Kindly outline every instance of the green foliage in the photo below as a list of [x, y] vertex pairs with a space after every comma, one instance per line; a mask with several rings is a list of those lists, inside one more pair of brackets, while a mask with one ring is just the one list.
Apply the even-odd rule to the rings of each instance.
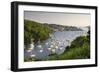
[[72, 41], [71, 46], [67, 47], [66, 48], [66, 49], [63, 54], [59, 55], [54, 55], [50, 56], [49, 60], [62, 60], [75, 59], [85, 59], [90, 58], [90, 45], [89, 38], [86, 36], [82, 36], [78, 37], [74, 40]]
[[33, 21], [28, 20], [24, 20], [24, 43], [27, 44], [31, 43], [31, 39], [35, 40], [32, 42], [38, 42], [39, 40], [42, 41], [47, 39], [48, 37], [49, 39], [49, 33], [53, 32], [52, 31], [52, 29], [46, 25], [44, 25], [44, 24]]
[[70, 50], [63, 53], [60, 57], [62, 59], [66, 59], [64, 60], [69, 59], [85, 59], [90, 57], [90, 49], [89, 45], [85, 44], [84, 45], [80, 47], [70, 48]]
[[81, 37], [77, 37], [73, 42], [72, 40], [70, 48], [79, 47], [83, 46], [84, 44], [84, 43], [88, 42], [88, 40], [87, 36], [79, 36]]
[[28, 62], [37, 61], [41, 61], [41, 60], [34, 57], [25, 57], [24, 60], [24, 62]]

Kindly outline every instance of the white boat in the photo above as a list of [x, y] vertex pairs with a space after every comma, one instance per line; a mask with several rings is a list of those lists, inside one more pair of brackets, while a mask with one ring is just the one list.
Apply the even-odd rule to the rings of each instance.
[[34, 44], [32, 43], [31, 42], [30, 47], [29, 49], [33, 50], [34, 48]]
[[27, 52], [31, 52], [33, 50], [28, 49], [30, 50], [27, 50]]
[[32, 43], [28, 45], [27, 48], [27, 52], [31, 52], [34, 48], [34, 43]]
[[62, 47], [58, 48], [61, 50], [64, 48]]
[[49, 51], [51, 51], [51, 48], [48, 48]]
[[41, 48], [42, 48], [42, 45], [39, 45], [36, 47]]
[[51, 50], [53, 54], [54, 53], [57, 51], [54, 49]]
[[40, 50], [38, 51], [42, 53], [43, 51], [44, 50]]
[[55, 46], [55, 49], [58, 49], [58, 46]]
[[55, 46], [51, 45], [50, 44], [50, 48], [53, 48]]
[[50, 43], [45, 43], [47, 45]]
[[37, 57], [36, 56], [35, 54], [33, 54], [29, 56], [33, 57]]

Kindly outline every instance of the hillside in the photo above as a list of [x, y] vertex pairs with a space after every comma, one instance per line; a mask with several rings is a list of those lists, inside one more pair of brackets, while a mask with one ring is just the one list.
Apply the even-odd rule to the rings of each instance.
[[33, 42], [38, 43], [36, 42], [41, 41], [42, 43], [42, 41], [47, 39], [48, 37], [49, 39], [49, 35], [52, 31], [52, 29], [46, 25], [44, 25], [44, 24], [33, 21], [28, 20], [24, 20], [24, 44], [28, 44], [31, 43], [31, 39], [33, 39]]

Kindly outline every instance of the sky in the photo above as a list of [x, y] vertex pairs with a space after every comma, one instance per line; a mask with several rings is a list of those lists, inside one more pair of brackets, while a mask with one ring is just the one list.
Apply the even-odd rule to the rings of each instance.
[[80, 26], [84, 27], [85, 26], [89, 26], [91, 23], [91, 15], [89, 14], [75, 13], [70, 13], [56, 12], [46, 12], [32, 11], [24, 11], [24, 19], [26, 19], [36, 21], [42, 23], [56, 24], [68, 26], [79, 26], [80, 28]]

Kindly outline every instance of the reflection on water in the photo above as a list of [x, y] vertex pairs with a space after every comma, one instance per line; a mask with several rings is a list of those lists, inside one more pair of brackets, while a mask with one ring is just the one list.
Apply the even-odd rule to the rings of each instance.
[[24, 52], [24, 56], [27, 57], [31, 57], [29, 56], [33, 57], [35, 56], [35, 57], [42, 60], [47, 59], [49, 55], [54, 53], [58, 54], [58, 55], [63, 53], [65, 49], [66, 46], [70, 46], [71, 42], [77, 37], [83, 35], [87, 35], [87, 31], [57, 31], [52, 34], [50, 34], [50, 37], [52, 38], [50, 38], [45, 41], [41, 43], [41, 41], [39, 44], [35, 45], [32, 51], [26, 50]]

